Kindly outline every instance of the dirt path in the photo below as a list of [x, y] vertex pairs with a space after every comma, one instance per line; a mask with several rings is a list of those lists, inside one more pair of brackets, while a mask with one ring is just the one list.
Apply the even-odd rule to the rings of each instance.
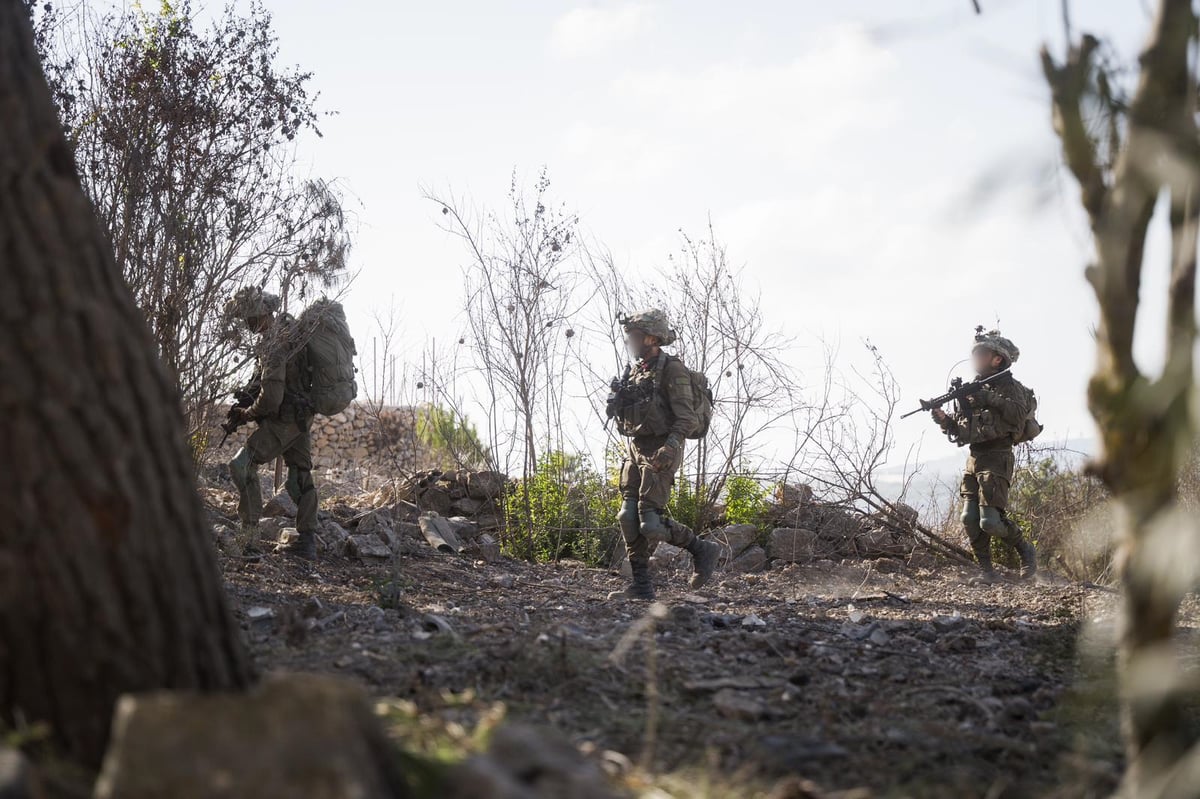
[[393, 698], [396, 717], [426, 718], [407, 744], [430, 751], [444, 745], [443, 735], [468, 739], [502, 713], [551, 727], [580, 745], [603, 751], [616, 772], [642, 761], [672, 796], [750, 796], [784, 775], [797, 774], [832, 792], [867, 788], [872, 796], [967, 797], [1093, 796], [1112, 788], [1119, 765], [1110, 683], [1112, 594], [1102, 589], [1066, 584], [967, 586], [956, 568], [879, 573], [889, 563], [822, 563], [724, 579], [694, 594], [687, 591], [685, 573], [659, 570], [661, 607], [607, 598], [623, 584], [615, 574], [574, 565], [487, 564], [429, 551], [400, 558], [393, 566], [332, 559], [310, 568], [271, 554], [258, 561], [226, 560], [225, 572], [261, 668], [330, 672], [360, 680], [379, 696]]

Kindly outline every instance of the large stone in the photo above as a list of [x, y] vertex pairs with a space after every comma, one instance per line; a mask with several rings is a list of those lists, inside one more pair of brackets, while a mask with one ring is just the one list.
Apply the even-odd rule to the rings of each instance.
[[[213, 536], [215, 544], [223, 551], [238, 554], [238, 531], [226, 524], [217, 524], [213, 526]], [[0, 799], [4, 796], [0, 793]]]
[[726, 688], [717, 692], [713, 697], [713, 704], [716, 710], [720, 715], [730, 719], [752, 722], [766, 718], [771, 712], [766, 702], [758, 695], [747, 691]]
[[912, 529], [917, 523], [919, 519], [919, 511], [914, 507], [902, 502], [896, 502], [892, 506], [890, 515], [902, 529]]
[[208, 799], [212, 797], [304, 797], [308, 799], [335, 799], [341, 797], [404, 797], [409, 795], [397, 758], [374, 716], [364, 691], [352, 683], [325, 677], [295, 674], [268, 678], [250, 694], [197, 695], [164, 693], [122, 697], [115, 711], [112, 741], [93, 795], [98, 799]]
[[794, 484], [780, 483], [776, 489], [776, 500], [780, 505], [791, 508], [806, 506], [812, 504], [814, 497], [814, 492], [810, 485], [802, 484]]
[[609, 786], [608, 780], [598, 764], [583, 757], [562, 735], [550, 733], [544, 735], [529, 727], [511, 725], [500, 727], [493, 736], [488, 752], [471, 758], [450, 772], [444, 796], [448, 799], [614, 799], [618, 796]]
[[372, 511], [361, 518], [358, 523], [356, 533], [360, 535], [373, 535], [385, 542], [389, 542], [393, 536], [393, 520], [390, 512], [384, 509]]
[[477, 514], [484, 505], [484, 501], [466, 496], [454, 500], [451, 506], [451, 512], [464, 516], [473, 516]]
[[820, 538], [833, 543], [839, 547], [839, 551], [850, 555], [849, 545], [865, 528], [863, 517], [839, 508], [828, 507], [822, 509], [816, 530]]
[[283, 529], [295, 526], [285, 517], [272, 517], [261, 519], [258, 525], [260, 540], [265, 540], [276, 541]]
[[757, 541], [759, 533], [758, 528], [751, 524], [738, 524], [727, 526], [713, 533], [709, 538], [722, 545], [724, 552], [724, 560], [729, 561], [734, 559]]
[[392, 547], [375, 535], [354, 535], [349, 537], [346, 544], [346, 551], [348, 555], [365, 559], [383, 559], [390, 558], [393, 553]]
[[801, 562], [813, 559], [816, 551], [817, 535], [813, 531], [794, 528], [777, 528], [770, 533], [767, 550], [769, 558], [791, 562]]
[[471, 498], [479, 500], [489, 500], [501, 496], [505, 491], [507, 484], [507, 476], [500, 472], [494, 471], [482, 471], [469, 474], [467, 478], [467, 492]]
[[0, 799], [41, 799], [45, 796], [29, 763], [23, 754], [15, 749], [0, 746]]
[[661, 541], [655, 549], [651, 558], [654, 563], [663, 568], [677, 568], [689, 565], [691, 556], [686, 550]]
[[398, 525], [395, 529], [397, 534], [401, 539], [410, 540], [416, 540], [423, 541], [424, 537], [420, 525], [415, 523], [403, 522]]
[[499, 543], [491, 535], [482, 534], [465, 548], [464, 553], [471, 556], [479, 558], [488, 563], [495, 563], [501, 559], [501, 548]]
[[290, 495], [285, 490], [277, 493], [266, 502], [263, 509], [263, 515], [267, 517], [280, 517], [295, 518], [297, 514], [297, 505]]
[[450, 513], [452, 502], [449, 492], [436, 485], [425, 489], [419, 497], [418, 504], [423, 512], [432, 512], [444, 516]]
[[730, 563], [728, 567], [729, 571], [737, 573], [744, 573], [758, 571], [765, 567], [768, 559], [766, 551], [761, 546], [753, 545], [744, 551]]
[[319, 538], [326, 550], [330, 552], [343, 552], [350, 534], [339, 524], [330, 518], [320, 522]]

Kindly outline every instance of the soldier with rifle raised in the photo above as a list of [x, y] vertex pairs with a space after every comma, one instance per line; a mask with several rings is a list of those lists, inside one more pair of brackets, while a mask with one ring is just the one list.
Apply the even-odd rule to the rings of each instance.
[[[1012, 546], [1020, 556], [1022, 578], [1032, 578], [1037, 572], [1037, 554], [1033, 545], [1007, 513], [1008, 498], [1015, 467], [1014, 445], [1033, 439], [1042, 430], [1034, 415], [1037, 405], [1035, 394], [1015, 379], [1010, 369], [1020, 356], [1020, 350], [997, 330], [986, 331], [981, 326], [977, 328], [971, 356], [977, 379], [965, 386], [958, 380], [947, 394], [921, 403], [921, 410], [931, 411], [934, 420], [953, 443], [970, 448], [960, 490], [964, 503], [961, 519], [982, 572], [979, 582], [992, 583], [995, 578], [991, 554], [991, 538], [997, 538]], [[947, 412], [941, 406], [955, 402], [953, 412]]]

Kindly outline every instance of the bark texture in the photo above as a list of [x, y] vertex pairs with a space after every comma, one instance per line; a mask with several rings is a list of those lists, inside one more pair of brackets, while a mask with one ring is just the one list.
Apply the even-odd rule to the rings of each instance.
[[[1188, 689], [1171, 648], [1179, 602], [1195, 581], [1195, 522], [1177, 513], [1176, 490], [1180, 468], [1190, 454], [1194, 436], [1192, 413], [1197, 224], [1200, 219], [1200, 149], [1195, 118], [1197, 90], [1188, 65], [1188, 49], [1196, 37], [1196, 19], [1190, 0], [1160, 0], [1151, 36], [1140, 57], [1139, 81], [1127, 111], [1124, 142], [1110, 141], [1108, 150], [1120, 153], [1110, 170], [1101, 162], [1100, 149], [1082, 109], [1098, 97], [1104, 101], [1106, 79], [1094, 63], [1099, 41], [1086, 35], [1061, 65], [1043, 51], [1043, 68], [1052, 92], [1055, 128], [1062, 141], [1065, 161], [1079, 182], [1095, 240], [1095, 263], [1086, 270], [1099, 304], [1100, 319], [1096, 332], [1098, 360], [1088, 391], [1089, 406], [1099, 428], [1103, 454], [1093, 467], [1116, 497], [1123, 537], [1118, 558], [1124, 598], [1119, 658], [1123, 728], [1129, 761], [1125, 792], [1135, 797], [1176, 795], [1164, 788], [1189, 768], [1187, 751], [1195, 744], [1182, 717], [1181, 700]], [[1162, 193], [1168, 196], [1172, 240], [1164, 370], [1156, 379], [1142, 374], [1134, 360], [1133, 344], [1147, 230]], [[1113, 125], [1108, 136], [1114, 140], [1121, 132]]]
[[46, 721], [67, 757], [88, 765], [100, 764], [116, 699], [122, 693], [162, 689], [237, 690], [249, 685], [252, 675], [239, 630], [228, 610], [204, 515], [196, 495], [177, 392], [159, 362], [144, 321], [134, 304], [81, 188], [35, 52], [26, 11], [21, 0], [0, 0], [0, 721], [6, 724]]

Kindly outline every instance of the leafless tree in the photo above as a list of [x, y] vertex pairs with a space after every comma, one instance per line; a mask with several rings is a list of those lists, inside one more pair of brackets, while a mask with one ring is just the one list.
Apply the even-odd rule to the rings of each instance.
[[813, 402], [800, 425], [796, 451], [787, 465], [787, 473], [799, 476], [818, 492], [823, 503], [840, 507], [848, 512], [873, 516], [876, 520], [915, 536], [937, 554], [960, 561], [972, 561], [969, 552], [940, 533], [914, 520], [902, 505], [907, 498], [909, 486], [916, 475], [917, 452], [908, 452], [905, 458], [902, 484], [898, 490], [886, 490], [877, 483], [881, 469], [896, 458], [895, 425], [900, 398], [899, 386], [881, 351], [869, 341], [864, 344], [870, 363], [862, 368], [852, 367], [847, 375], [838, 370], [836, 349], [828, 348], [826, 358], [826, 382], [818, 401]]
[[320, 179], [298, 179], [293, 140], [304, 132], [317, 132], [315, 99], [308, 90], [309, 74], [277, 67], [278, 48], [268, 12], [255, 3], [243, 14], [229, 6], [207, 30], [201, 27], [188, 0], [149, 13], [140, 6], [96, 15], [86, 4], [63, 16], [48, 3], [39, 14], [39, 41], [62, 121], [80, 168], [81, 180], [113, 245], [117, 262], [150, 326], [165, 365], [178, 382], [195, 447], [201, 450], [215, 400], [228, 389], [238, 363], [220, 317], [224, 301], [243, 284], [270, 285], [295, 302], [344, 278], [348, 243], [347, 223], [337, 186]]
[[486, 397], [484, 411], [488, 417], [488, 438], [502, 469], [521, 474], [527, 527], [533, 529], [528, 478], [536, 472], [541, 452], [554, 448], [553, 434], [560, 429], [568, 347], [572, 335], [569, 321], [575, 309], [578, 274], [573, 259], [578, 241], [577, 216], [550, 202], [550, 181], [543, 169], [530, 192], [520, 186], [515, 174], [509, 192], [509, 203], [502, 212], [476, 212], [467, 210], [461, 201], [429, 193], [428, 198], [440, 205], [446, 230], [464, 242], [470, 259], [465, 271], [467, 333], [463, 342], [473, 356], [473, 368], [481, 379]]
[[[1192, 446], [1194, 431], [1191, 404], [1194, 397], [1195, 282], [1200, 195], [1200, 140], [1196, 125], [1197, 84], [1190, 67], [1197, 40], [1197, 19], [1191, 0], [1159, 0], [1151, 33], [1139, 59], [1140, 73], [1131, 95], [1121, 94], [1104, 59], [1101, 40], [1086, 34], [1071, 43], [1062, 61], [1043, 48], [1042, 63], [1051, 94], [1054, 127], [1061, 140], [1065, 162], [1081, 187], [1081, 202], [1089, 218], [1095, 245], [1094, 261], [1086, 270], [1099, 305], [1096, 370], [1088, 386], [1088, 403], [1099, 429], [1103, 451], [1091, 467], [1115, 497], [1121, 541], [1118, 565], [1124, 591], [1120, 654], [1122, 717], [1128, 755], [1127, 792], [1137, 797], [1194, 795], [1200, 756], [1183, 711], [1188, 686], [1171, 648], [1179, 602], [1195, 582], [1195, 523], [1177, 512], [1177, 480]], [[1144, 373], [1134, 360], [1133, 344], [1147, 232], [1161, 196], [1165, 199], [1171, 235], [1167, 313], [1165, 366], [1157, 378]]]

